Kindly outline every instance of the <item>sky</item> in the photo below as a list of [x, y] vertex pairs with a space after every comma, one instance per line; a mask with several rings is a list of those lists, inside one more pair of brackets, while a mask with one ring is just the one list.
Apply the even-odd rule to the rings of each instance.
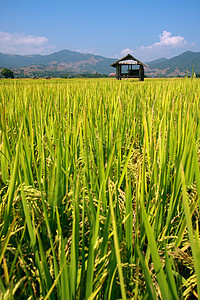
[[188, 50], [196, 52], [200, 52], [200, 0], [145, 0], [141, 1], [129, 0], [124, 1], [114, 0], [74, 0], [70, 1], [66, 0], [0, 0], [0, 52], [4, 53], [28, 55], [33, 54], [48, 54], [65, 49], [86, 53], [91, 53], [107, 57], [120, 58], [129, 53], [137, 58], [146, 62], [163, 57], [169, 58]]

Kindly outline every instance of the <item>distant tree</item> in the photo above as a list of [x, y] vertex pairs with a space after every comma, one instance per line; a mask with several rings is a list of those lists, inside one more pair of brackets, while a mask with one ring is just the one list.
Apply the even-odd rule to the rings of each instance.
[[14, 74], [10, 69], [4, 68], [1, 70], [2, 77], [3, 76], [6, 78], [12, 78], [13, 79], [14, 78]]

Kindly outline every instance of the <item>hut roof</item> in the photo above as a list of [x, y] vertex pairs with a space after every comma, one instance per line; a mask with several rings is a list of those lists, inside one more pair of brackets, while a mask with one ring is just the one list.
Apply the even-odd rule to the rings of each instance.
[[[117, 64], [128, 65], [134, 65], [132, 64], [142, 65], [146, 67], [147, 67], [147, 65], [134, 57], [130, 54], [128, 54], [122, 58], [118, 60], [109, 66], [116, 67]], [[132, 62], [134, 61], [137, 63]]]

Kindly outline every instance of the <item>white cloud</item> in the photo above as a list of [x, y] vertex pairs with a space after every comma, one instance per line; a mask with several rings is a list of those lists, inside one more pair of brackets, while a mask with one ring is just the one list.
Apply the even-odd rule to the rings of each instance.
[[141, 46], [141, 49], [154, 49], [158, 47], [181, 47], [188, 44], [184, 37], [178, 36], [172, 36], [172, 33], [165, 31], [163, 31], [162, 35], [159, 35], [160, 41], [160, 42], [155, 43], [149, 46]]
[[157, 42], [151, 45], [147, 46], [142, 46], [134, 50], [127, 48], [121, 51], [119, 55], [116, 57], [120, 57], [129, 53], [136, 56], [140, 59], [146, 60], [147, 61], [153, 59], [155, 59], [161, 57], [169, 57], [177, 54], [186, 49], [186, 47], [194, 47], [193, 43], [189, 44], [185, 38], [181, 36], [173, 36], [172, 33], [171, 33], [167, 31], [165, 29], [161, 35], [159, 35], [159, 42]]
[[49, 44], [49, 40], [46, 37], [42, 36], [38, 36], [28, 35], [24, 33], [13, 33], [13, 34], [6, 32], [0, 32], [0, 52], [11, 54], [45, 54], [55, 48], [55, 47]]
[[120, 52], [120, 54], [125, 55], [133, 53], [133, 50], [132, 50], [128, 48], [125, 49]]

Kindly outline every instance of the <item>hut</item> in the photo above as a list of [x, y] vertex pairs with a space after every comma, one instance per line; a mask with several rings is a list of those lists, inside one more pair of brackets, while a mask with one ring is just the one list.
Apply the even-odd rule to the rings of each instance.
[[[130, 54], [127, 54], [127, 55], [113, 63], [113, 64], [110, 65], [115, 68], [116, 68], [116, 79], [121, 80], [121, 78], [139, 78], [140, 81], [144, 81], [144, 67], [147, 67], [147, 65], [134, 57]], [[124, 72], [123, 68], [125, 65], [127, 69]], [[138, 68], [135, 68], [135, 66], [139, 66], [139, 70]]]

